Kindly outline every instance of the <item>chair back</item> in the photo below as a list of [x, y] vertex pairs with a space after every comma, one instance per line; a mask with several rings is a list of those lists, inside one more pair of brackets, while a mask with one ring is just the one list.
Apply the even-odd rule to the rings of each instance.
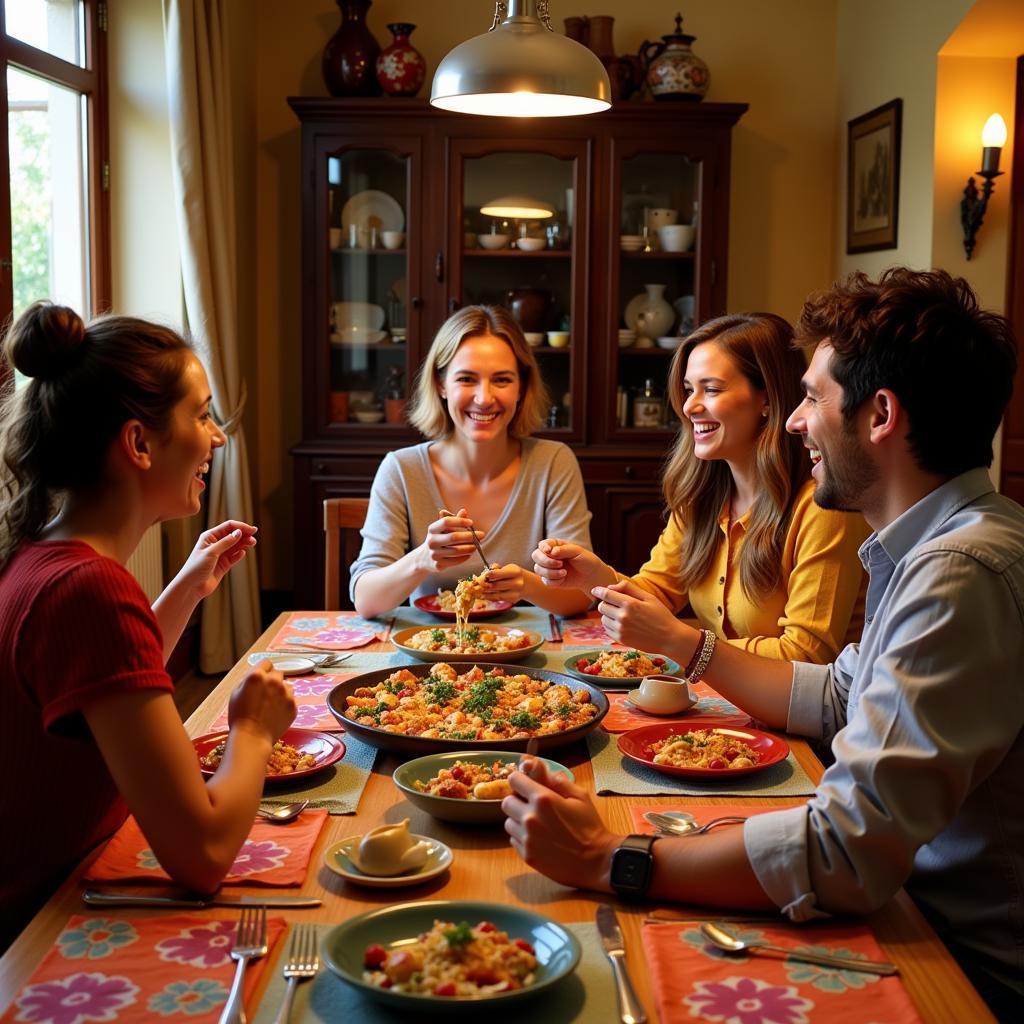
[[360, 531], [365, 522], [369, 498], [328, 498], [324, 500], [325, 558], [324, 587], [324, 610], [341, 610], [343, 600], [348, 607], [348, 569], [358, 555], [361, 544]]

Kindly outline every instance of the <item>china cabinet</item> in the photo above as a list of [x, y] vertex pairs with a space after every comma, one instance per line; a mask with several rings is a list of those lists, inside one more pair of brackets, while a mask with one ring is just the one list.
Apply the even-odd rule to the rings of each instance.
[[502, 303], [513, 309], [528, 334], [551, 398], [544, 435], [569, 443], [579, 459], [593, 516], [594, 549], [624, 572], [639, 568], [663, 524], [659, 473], [676, 427], [664, 395], [669, 363], [681, 333], [725, 310], [731, 131], [747, 105], [617, 103], [609, 112], [582, 118], [523, 120], [472, 117], [436, 111], [423, 100], [294, 98], [289, 101], [302, 125], [302, 440], [294, 446], [296, 551], [295, 600], [309, 607], [323, 591], [322, 499], [331, 496], [366, 496], [383, 454], [421, 439], [404, 420], [406, 401], [433, 334], [451, 312], [468, 303]]

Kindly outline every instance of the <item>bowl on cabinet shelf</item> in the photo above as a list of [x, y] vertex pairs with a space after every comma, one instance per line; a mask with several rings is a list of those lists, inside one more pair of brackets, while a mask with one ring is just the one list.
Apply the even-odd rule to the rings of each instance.
[[509, 236], [506, 234], [482, 234], [478, 236], [477, 241], [482, 248], [489, 250], [498, 250], [506, 247], [509, 241]]
[[683, 340], [682, 336], [664, 336], [656, 338], [656, 343], [659, 348], [669, 350], [674, 350], [679, 347]]
[[384, 410], [378, 407], [366, 407], [352, 408], [352, 414], [357, 422], [365, 424], [375, 424], [383, 422], [385, 418]]
[[539, 332], [525, 332], [524, 337], [527, 344], [531, 347], [536, 347], [542, 345], [546, 337], [545, 332], [541, 331]]
[[535, 252], [544, 249], [546, 245], [546, 240], [542, 238], [524, 237], [516, 240], [516, 247], [522, 251], [527, 252]]
[[548, 344], [553, 348], [563, 348], [569, 346], [570, 334], [568, 331], [548, 331], [547, 336]]

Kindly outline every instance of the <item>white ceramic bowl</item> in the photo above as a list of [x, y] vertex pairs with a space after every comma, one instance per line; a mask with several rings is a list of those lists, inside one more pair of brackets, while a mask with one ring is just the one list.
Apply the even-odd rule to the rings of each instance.
[[389, 250], [399, 249], [404, 242], [405, 236], [404, 232], [388, 230], [381, 233], [381, 237], [384, 247]]
[[630, 692], [628, 699], [642, 710], [656, 714], [675, 714], [692, 707], [695, 702], [684, 678], [667, 675], [653, 675], [645, 677], [637, 689]]
[[353, 415], [358, 422], [366, 424], [373, 424], [383, 422], [385, 415], [383, 410], [377, 409], [364, 409], [353, 410]]
[[482, 234], [478, 236], [477, 241], [482, 248], [489, 250], [497, 250], [506, 247], [509, 241], [509, 236], [506, 234]]
[[686, 251], [692, 246], [695, 236], [695, 229], [692, 225], [680, 224], [670, 224], [657, 227], [657, 231], [661, 247], [665, 252], [681, 252]]
[[535, 252], [543, 249], [546, 245], [546, 240], [542, 238], [524, 237], [516, 240], [516, 245], [518, 249], [527, 252]]
[[548, 344], [554, 348], [563, 348], [569, 346], [570, 334], [566, 331], [548, 331], [547, 336]]
[[670, 350], [676, 349], [682, 343], [683, 338], [679, 336], [663, 336], [656, 339], [656, 343], [659, 348]]
[[532, 347], [536, 347], [543, 344], [546, 336], [544, 332], [525, 332], [524, 337], [528, 345]]

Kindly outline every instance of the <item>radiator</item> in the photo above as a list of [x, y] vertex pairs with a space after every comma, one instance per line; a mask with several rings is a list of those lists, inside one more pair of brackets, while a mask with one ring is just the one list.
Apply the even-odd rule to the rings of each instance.
[[136, 578], [151, 602], [163, 591], [162, 547], [161, 528], [157, 523], [147, 531], [127, 563], [127, 568]]

